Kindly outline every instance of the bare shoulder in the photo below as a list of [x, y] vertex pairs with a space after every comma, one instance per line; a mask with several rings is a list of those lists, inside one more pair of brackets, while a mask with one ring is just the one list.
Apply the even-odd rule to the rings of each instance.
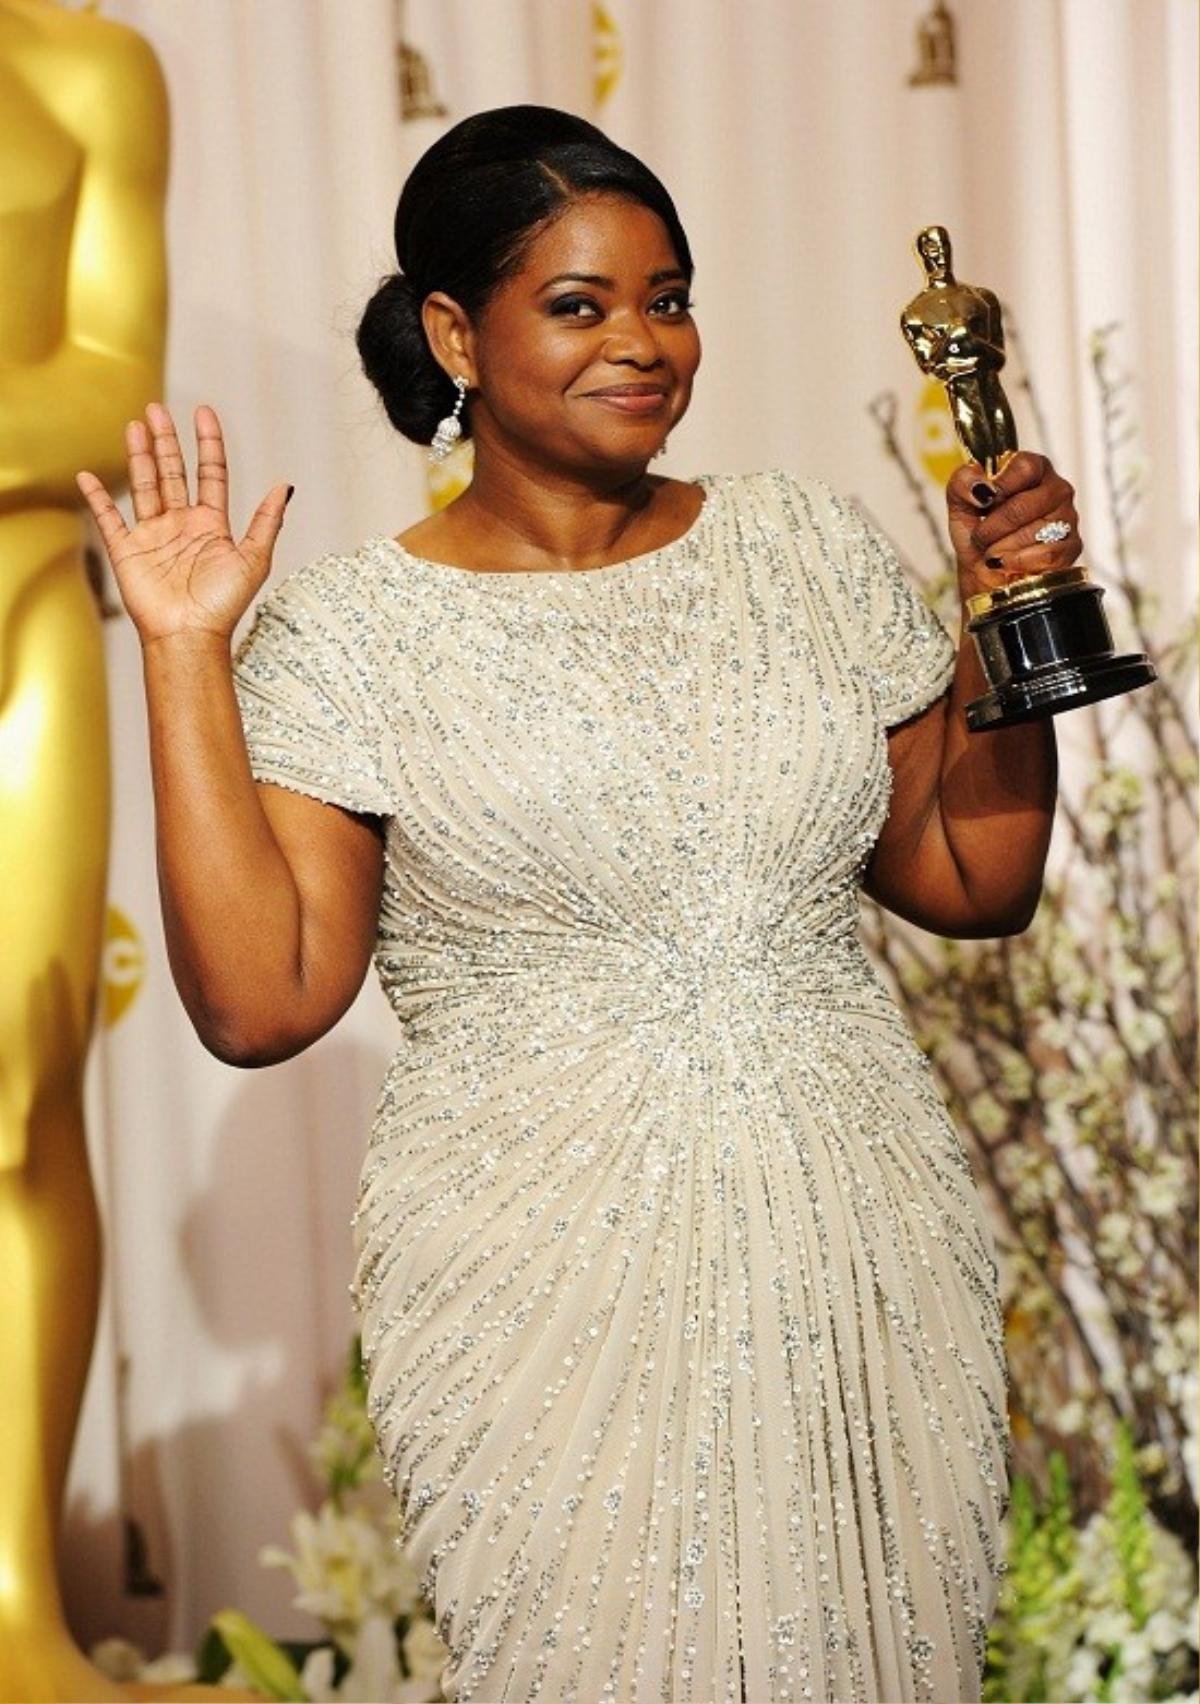
[[696, 480], [681, 480], [660, 476], [658, 499], [663, 506], [662, 513], [683, 525], [696, 518], [706, 501], [706, 491]]
[[393, 535], [396, 541], [411, 553], [420, 556], [432, 553], [435, 559], [439, 552], [448, 548], [453, 549], [457, 530], [452, 521], [448, 524], [447, 511], [443, 509], [425, 517], [401, 533]]

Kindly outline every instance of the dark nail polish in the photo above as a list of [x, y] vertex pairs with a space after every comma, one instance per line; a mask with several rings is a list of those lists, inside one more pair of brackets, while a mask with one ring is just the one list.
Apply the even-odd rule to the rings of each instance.
[[285, 507], [290, 501], [295, 489], [294, 485], [288, 484], [287, 491], [285, 498]]
[[985, 564], [994, 569], [999, 569], [1002, 565], [1002, 559], [1000, 556], [990, 555], [985, 557]]
[[971, 488], [972, 498], [982, 507], [987, 507], [995, 502], [997, 494], [992, 487], [982, 482], [976, 482]]

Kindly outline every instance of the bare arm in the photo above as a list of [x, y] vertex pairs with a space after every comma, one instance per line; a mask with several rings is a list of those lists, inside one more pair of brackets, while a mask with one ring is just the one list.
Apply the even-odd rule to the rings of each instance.
[[893, 777], [891, 809], [868, 866], [864, 889], [888, 909], [933, 932], [952, 937], [990, 937], [1020, 932], [1028, 926], [1038, 903], [1053, 822], [1058, 777], [1055, 730], [1050, 720], [971, 735], [965, 723], [965, 704], [987, 689], [971, 636], [965, 634], [950, 690], [920, 715], [888, 732], [888, 758]]
[[239, 1065], [269, 1065], [299, 1052], [332, 1027], [354, 1000], [370, 962], [382, 885], [383, 853], [375, 821], [265, 783], [254, 782], [234, 691], [229, 641], [211, 635], [175, 634], [149, 642], [143, 650], [155, 808], [159, 884], [169, 960], [179, 994], [202, 1041], [218, 1058]]
[[[888, 756], [893, 778], [891, 808], [865, 873], [864, 890], [887, 908], [935, 933], [973, 938], [1018, 933], [1029, 925], [1039, 900], [1055, 810], [1058, 768], [1055, 729], [1051, 719], [975, 734], [967, 732], [964, 706], [988, 687], [968, 633], [964, 629], [951, 689], [921, 714], [888, 732]], [[980, 508], [970, 490], [986, 477], [974, 463], [957, 470], [946, 488], [963, 600], [1010, 577], [1070, 564], [1082, 552], [1071, 488], [1040, 455], [1021, 452], [992, 483], [998, 500]], [[1058, 545], [1039, 545], [1032, 536], [1047, 519], [1067, 521], [1071, 533]], [[999, 557], [1002, 567], [989, 568], [987, 558]]]
[[186, 1008], [205, 1046], [228, 1063], [265, 1065], [299, 1052], [334, 1024], [360, 988], [372, 947], [381, 891], [383, 860], [377, 820], [254, 780], [233, 680], [232, 633], [267, 576], [288, 497], [284, 486], [274, 487], [259, 505], [242, 540], [232, 539], [227, 512], [228, 477], [221, 426], [212, 408], [197, 407], [197, 501], [189, 502], [186, 469], [170, 413], [152, 402], [148, 419], [127, 424], [128, 475], [136, 521], [129, 529], [97, 475], [81, 469], [76, 480], [100, 528], [124, 602], [142, 642], [155, 802], [159, 881], [171, 969]]

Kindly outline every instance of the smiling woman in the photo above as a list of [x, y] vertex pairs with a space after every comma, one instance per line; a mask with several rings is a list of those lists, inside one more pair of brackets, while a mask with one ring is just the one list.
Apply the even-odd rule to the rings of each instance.
[[[427, 444], [464, 389], [475, 477], [453, 504], [404, 532], [311, 560], [266, 595], [231, 666], [231, 632], [266, 577], [285, 499], [269, 493], [240, 544], [229, 533], [223, 436], [212, 410], [198, 410], [199, 490], [192, 503], [172, 419], [156, 405], [128, 434], [137, 526], [127, 529], [94, 476], [80, 474], [145, 649], [164, 916], [176, 982], [207, 1046], [243, 1066], [289, 1058], [328, 1030], [352, 1000], [372, 958], [401, 1030], [359, 1175], [353, 1281], [374, 1431], [408, 1546], [450, 1652], [441, 1685], [448, 1700], [978, 1700], [1008, 1489], [1005, 1363], [994, 1244], [962, 1145], [921, 1052], [857, 935], [860, 888], [927, 928], [956, 935], [1014, 931], [1036, 899], [1053, 810], [1053, 738], [1044, 724], [967, 737], [963, 705], [980, 690], [977, 664], [928, 609], [882, 536], [820, 480], [781, 470], [657, 479], [647, 466], [689, 404], [701, 348], [689, 301], [693, 259], [670, 197], [646, 167], [580, 118], [534, 106], [467, 118], [433, 145], [402, 188], [395, 225], [400, 272], [379, 286], [358, 332], [364, 365], [399, 431]], [[963, 588], [988, 580], [980, 550], [1055, 518], [1070, 524], [1062, 555], [1079, 549], [1070, 489], [1041, 457], [1016, 457], [981, 504], [966, 467], [946, 487]]]
[[669, 193], [643, 164], [585, 122], [546, 108], [512, 108], [468, 118], [428, 150], [404, 186], [396, 214], [396, 247], [402, 270], [383, 281], [364, 313], [358, 336], [362, 360], [394, 425], [413, 440], [426, 443], [455, 400], [454, 380], [461, 376], [467, 387], [462, 427], [476, 442], [472, 487], [455, 503], [403, 535], [401, 542], [416, 552], [490, 569], [597, 565], [617, 554], [652, 547], [686, 524], [693, 489], [681, 482], [646, 478], [645, 467], [688, 406], [701, 351], [689, 291], [694, 263]]

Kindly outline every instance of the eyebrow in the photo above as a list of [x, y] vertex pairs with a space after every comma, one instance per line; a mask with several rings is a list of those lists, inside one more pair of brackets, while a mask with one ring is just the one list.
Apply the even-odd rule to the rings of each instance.
[[[615, 280], [604, 275], [575, 273], [565, 273], [554, 276], [541, 285], [536, 293], [540, 293], [556, 284], [572, 281], [586, 283], [609, 289], [616, 289]], [[646, 281], [650, 286], [672, 279], [686, 279], [686, 275], [681, 268], [673, 267], [658, 270], [647, 275]]]

